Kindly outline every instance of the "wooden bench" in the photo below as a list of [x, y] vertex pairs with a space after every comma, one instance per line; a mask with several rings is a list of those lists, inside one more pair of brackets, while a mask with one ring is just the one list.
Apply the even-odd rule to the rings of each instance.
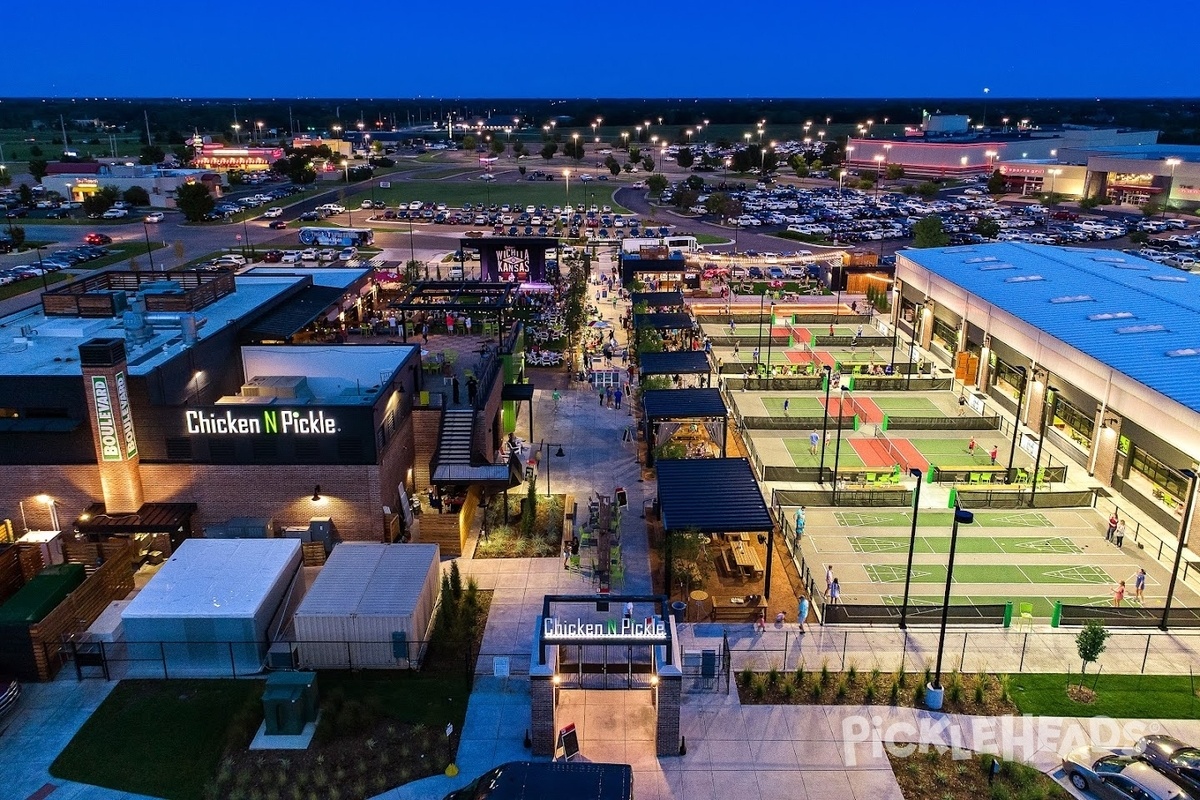
[[717, 561], [718, 569], [727, 575], [734, 577], [742, 577], [732, 560], [732, 555], [730, 550], [723, 547], [720, 551], [720, 556]]
[[733, 604], [727, 599], [718, 601], [714, 600], [711, 620], [718, 622], [752, 622], [756, 620], [760, 609], [766, 608], [766, 601], [760, 600], [758, 604], [751, 603], [741, 604]]
[[568, 546], [575, 536], [574, 525], [576, 518], [576, 507], [573, 495], [567, 494], [564, 498], [564, 508], [562, 528], [561, 534], [563, 547]]

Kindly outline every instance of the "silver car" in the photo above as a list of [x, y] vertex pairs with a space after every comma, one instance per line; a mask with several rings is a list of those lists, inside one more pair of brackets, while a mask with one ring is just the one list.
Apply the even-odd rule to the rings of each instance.
[[1111, 749], [1084, 747], [1071, 752], [1062, 761], [1063, 772], [1077, 789], [1089, 791], [1102, 800], [1197, 800], [1194, 796], [1144, 762], [1137, 760], [1132, 749]]

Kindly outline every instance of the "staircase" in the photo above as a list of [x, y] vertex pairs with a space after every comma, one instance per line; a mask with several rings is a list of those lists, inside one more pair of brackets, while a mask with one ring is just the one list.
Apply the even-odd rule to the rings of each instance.
[[442, 417], [439, 445], [433, 461], [438, 465], [463, 465], [468, 466], [472, 464], [471, 451], [473, 441], [474, 409], [446, 409]]

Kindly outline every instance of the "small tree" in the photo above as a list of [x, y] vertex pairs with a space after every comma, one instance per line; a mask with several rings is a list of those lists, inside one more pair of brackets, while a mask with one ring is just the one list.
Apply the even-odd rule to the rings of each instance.
[[462, 148], [464, 151], [473, 152], [477, 146], [477, 140], [475, 136], [468, 134], [462, 138]]
[[929, 200], [936, 196], [938, 190], [938, 186], [931, 182], [923, 182], [916, 187], [917, 194], [924, 200]]
[[205, 214], [209, 213], [215, 206], [215, 201], [207, 187], [200, 183], [188, 183], [177, 189], [176, 198], [177, 205], [189, 222], [196, 222], [202, 220]]
[[930, 215], [919, 220], [913, 227], [914, 243], [914, 248], [929, 248], [946, 246], [949, 242], [949, 237], [944, 231], [941, 218], [936, 215]]
[[798, 156], [793, 156], [790, 162], [795, 174], [799, 178], [807, 178], [810, 174], [810, 169], [807, 163], [804, 159]]
[[656, 195], [661, 195], [668, 185], [668, 181], [665, 176], [658, 174], [653, 174], [647, 180], [647, 185], [652, 194]]
[[676, 156], [676, 163], [682, 168], [690, 168], [694, 163], [694, 154], [690, 148], [684, 147], [685, 148], [680, 148]]
[[987, 186], [989, 193], [995, 195], [999, 195], [1004, 193], [1006, 189], [1006, 182], [998, 167], [988, 179]]
[[616, 159], [611, 157], [605, 162], [610, 172], [614, 176], [620, 175], [621, 170], [621, 165]]
[[504, 153], [506, 149], [506, 143], [498, 139], [492, 141], [490, 148], [492, 154], [498, 156]]
[[536, 518], [536, 512], [538, 500], [536, 476], [528, 480], [528, 485], [526, 499], [521, 520], [522, 530], [526, 537], [531, 537], [535, 526]]
[[405, 273], [407, 281], [415, 283], [420, 280], [425, 265], [423, 261], [414, 259], [406, 262], [406, 268]]
[[19, 251], [24, 244], [26, 239], [26, 232], [23, 226], [13, 226], [10, 230], [10, 235], [13, 248]]
[[137, 206], [146, 206], [150, 205], [150, 198], [149, 194], [145, 188], [140, 186], [132, 186], [123, 191], [123, 199], [130, 204]]
[[557, 144], [553, 142], [548, 142], [541, 148], [540, 155], [545, 160], [551, 160], [557, 152], [558, 148]]
[[1112, 634], [1098, 621], [1093, 619], [1087, 621], [1084, 628], [1076, 637], [1077, 652], [1082, 661], [1082, 666], [1080, 676], [1080, 687], [1088, 664], [1096, 661], [1101, 654], [1106, 650], [1106, 639]]
[[1155, 202], [1151, 201], [1141, 205], [1141, 211], [1146, 218], [1150, 218], [1158, 214], [1162, 210], [1160, 205]]
[[905, 170], [903, 165], [899, 164], [888, 164], [886, 170], [886, 177], [890, 180], [897, 180], [905, 177]]
[[153, 145], [146, 145], [141, 148], [139, 156], [139, 163], [143, 165], [152, 165], [159, 164], [165, 159], [165, 151], [160, 147]]
[[40, 146], [36, 145], [31, 146], [29, 151], [31, 157], [36, 158], [40, 158], [43, 154], [43, 150]]
[[694, 584], [703, 581], [709, 573], [710, 562], [707, 553], [708, 537], [694, 530], [675, 531], [670, 536], [671, 559], [672, 573], [686, 596]]
[[642, 167], [645, 171], [649, 172], [653, 172], [655, 168], [655, 161], [650, 157], [648, 156], [642, 159]]
[[44, 159], [37, 158], [29, 160], [27, 168], [29, 174], [40, 184], [48, 171], [48, 162]]
[[995, 239], [1001, 230], [1000, 225], [997, 221], [989, 218], [982, 218], [974, 225], [974, 232], [987, 239]]
[[21, 183], [18, 188], [18, 195], [22, 204], [27, 205], [32, 204], [32, 188], [27, 184]]

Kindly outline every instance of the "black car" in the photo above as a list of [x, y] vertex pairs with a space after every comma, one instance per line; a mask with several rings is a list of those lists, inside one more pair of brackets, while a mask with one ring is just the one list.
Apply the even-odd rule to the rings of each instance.
[[281, 219], [277, 219], [271, 221], [268, 226], [271, 229], [287, 229], [287, 221]]
[[61, 208], [57, 208], [51, 209], [46, 213], [46, 219], [63, 219], [68, 217], [68, 210]]
[[28, 209], [25, 207], [17, 207], [10, 210], [6, 213], [6, 217], [10, 219], [27, 217], [28, 213]]
[[320, 216], [318, 212], [314, 211], [307, 211], [299, 215], [298, 219], [301, 221], [315, 221], [319, 220]]
[[1200, 749], [1187, 744], [1180, 740], [1168, 735], [1148, 735], [1138, 740], [1134, 747], [1134, 751], [1140, 758], [1184, 788], [1190, 791], [1200, 793]]

